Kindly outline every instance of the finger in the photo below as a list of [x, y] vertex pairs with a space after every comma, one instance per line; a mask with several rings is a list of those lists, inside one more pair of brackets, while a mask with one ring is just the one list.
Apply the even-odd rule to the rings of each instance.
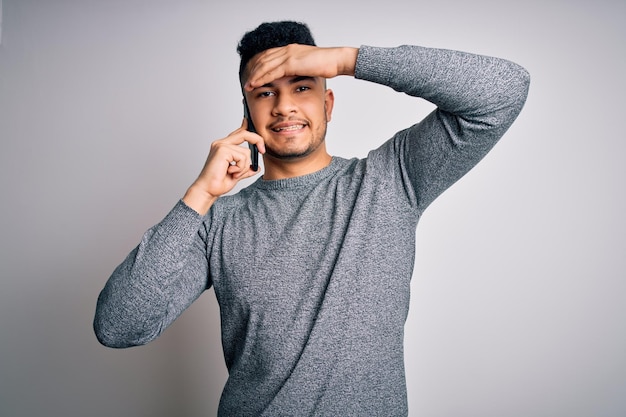
[[224, 143], [230, 145], [240, 145], [247, 140], [248, 133], [252, 133], [247, 130], [248, 124], [247, 119], [243, 118], [241, 126], [235, 130], [230, 133], [224, 138], [215, 142]]
[[283, 77], [289, 74], [285, 71], [285, 67], [281, 65], [272, 66], [266, 65], [267, 66], [260, 67], [250, 76], [244, 87], [245, 90], [249, 92], [256, 88], [261, 87]]
[[226, 159], [227, 164], [228, 162], [227, 171], [229, 174], [233, 174], [238, 173], [246, 169], [249, 164], [251, 160], [250, 153], [249, 149], [237, 146], [232, 149], [230, 155]]
[[230, 165], [228, 172], [232, 177], [232, 178], [236, 180], [240, 180], [249, 177], [254, 176], [259, 171], [253, 171], [251, 168], [251, 161], [246, 162], [242, 162], [241, 164], [237, 163], [236, 165]]
[[241, 175], [245, 168], [242, 164], [238, 164], [234, 161], [232, 161], [229, 165], [227, 169], [228, 174], [236, 177]]
[[260, 172], [260, 170], [254, 171], [251, 169], [249, 169], [239, 177], [237, 178], [240, 180], [247, 178], [249, 178], [259, 174]]
[[250, 132], [249, 132], [245, 134], [245, 139], [249, 144], [256, 145], [257, 149], [261, 154], [265, 154], [266, 150], [263, 137], [256, 133]]
[[287, 47], [280, 47], [264, 51], [258, 58], [254, 60], [251, 64], [248, 80], [244, 88], [249, 91], [256, 87], [261, 86], [287, 75], [286, 66], [289, 56]]
[[255, 133], [248, 130], [248, 126], [249, 120], [245, 117], [244, 117], [240, 128], [236, 130], [233, 134], [243, 131], [244, 140], [249, 143], [257, 146], [258, 151], [263, 154], [265, 153], [265, 147], [263, 137]]

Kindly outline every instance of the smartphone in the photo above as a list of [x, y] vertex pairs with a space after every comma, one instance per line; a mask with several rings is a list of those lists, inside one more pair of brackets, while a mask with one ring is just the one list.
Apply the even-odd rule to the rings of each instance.
[[[249, 148], [251, 152], [251, 169], [254, 171], [258, 171], [259, 168], [258, 163], [258, 150], [256, 145], [248, 143]], [[245, 100], [245, 96], [243, 100], [244, 112], [244, 116], [247, 120], [247, 130], [254, 133], [257, 133], [251, 118], [246, 99]]]

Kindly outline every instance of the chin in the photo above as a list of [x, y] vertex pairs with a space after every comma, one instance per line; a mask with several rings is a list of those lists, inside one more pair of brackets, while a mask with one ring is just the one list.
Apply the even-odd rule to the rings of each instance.
[[266, 153], [270, 156], [276, 159], [285, 160], [291, 160], [300, 159], [305, 157], [311, 154], [314, 151], [310, 149], [302, 150], [281, 150], [277, 151], [270, 148], [266, 148]]

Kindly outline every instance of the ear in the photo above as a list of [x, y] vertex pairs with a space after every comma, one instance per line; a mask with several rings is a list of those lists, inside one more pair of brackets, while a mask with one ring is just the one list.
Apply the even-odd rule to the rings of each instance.
[[326, 89], [324, 94], [325, 94], [324, 100], [326, 117], [326, 122], [330, 122], [332, 117], [332, 112], [334, 104], [334, 94], [332, 90], [330, 89]]

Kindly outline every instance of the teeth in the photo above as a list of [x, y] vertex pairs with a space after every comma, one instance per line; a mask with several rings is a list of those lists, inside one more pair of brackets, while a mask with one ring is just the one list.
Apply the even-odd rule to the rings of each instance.
[[304, 127], [304, 125], [294, 125], [288, 127], [273, 129], [276, 131], [287, 131], [298, 130]]

